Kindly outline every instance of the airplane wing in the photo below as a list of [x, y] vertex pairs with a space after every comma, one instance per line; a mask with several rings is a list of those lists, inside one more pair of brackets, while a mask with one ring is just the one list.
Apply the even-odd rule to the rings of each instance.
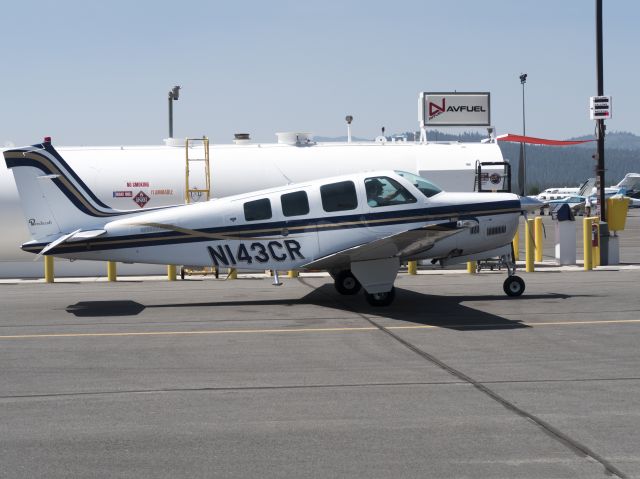
[[429, 225], [419, 228], [405, 231], [370, 242], [346, 249], [318, 259], [302, 266], [307, 269], [316, 269], [329, 270], [352, 262], [395, 257], [403, 259], [412, 257], [429, 249], [440, 240], [449, 237], [476, 225], [476, 221], [471, 220], [433, 225]]

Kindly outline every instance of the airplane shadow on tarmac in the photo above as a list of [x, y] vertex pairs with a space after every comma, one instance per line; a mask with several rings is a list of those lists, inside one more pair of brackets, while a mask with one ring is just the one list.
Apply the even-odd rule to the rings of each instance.
[[82, 301], [67, 307], [65, 311], [77, 317], [104, 317], [135, 316], [145, 311], [162, 308], [204, 308], [250, 306], [280, 307], [314, 305], [357, 314], [366, 319], [386, 318], [414, 324], [433, 326], [456, 330], [489, 330], [527, 328], [531, 327], [517, 320], [513, 320], [463, 305], [466, 301], [484, 301], [496, 304], [504, 301], [513, 302], [536, 299], [559, 300], [570, 298], [575, 295], [553, 294], [525, 295], [521, 298], [510, 298], [504, 295], [458, 296], [445, 296], [429, 295], [396, 287], [396, 299], [392, 305], [384, 308], [375, 308], [367, 304], [361, 294], [351, 297], [339, 295], [331, 284], [326, 284], [297, 299], [286, 299], [206, 302], [192, 303], [142, 304], [132, 300], [90, 301]]

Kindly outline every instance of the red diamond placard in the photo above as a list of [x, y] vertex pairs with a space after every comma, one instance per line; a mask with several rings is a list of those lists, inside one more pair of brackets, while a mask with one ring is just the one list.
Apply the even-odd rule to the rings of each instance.
[[142, 208], [147, 204], [150, 199], [151, 198], [142, 191], [141, 190], [138, 194], [133, 197], [133, 201], [137, 204]]

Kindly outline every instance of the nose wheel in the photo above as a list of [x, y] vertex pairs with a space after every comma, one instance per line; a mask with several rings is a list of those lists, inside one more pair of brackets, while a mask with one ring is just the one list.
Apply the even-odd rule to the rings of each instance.
[[508, 277], [503, 284], [503, 289], [506, 294], [511, 297], [516, 297], [522, 295], [525, 289], [525, 283], [523, 279], [518, 276], [513, 275]]
[[525, 290], [525, 283], [523, 279], [515, 275], [516, 271], [516, 266], [513, 260], [514, 255], [513, 244], [511, 247], [511, 255], [505, 255], [500, 258], [500, 262], [506, 266], [508, 275], [503, 284], [503, 289], [506, 294], [511, 297], [517, 297], [522, 295]]

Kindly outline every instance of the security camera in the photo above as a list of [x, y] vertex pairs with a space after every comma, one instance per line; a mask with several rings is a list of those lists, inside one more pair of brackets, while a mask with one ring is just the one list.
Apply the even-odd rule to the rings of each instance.
[[171, 92], [172, 99], [174, 100], [178, 100], [179, 96], [179, 91], [181, 87], [179, 86], [174, 86]]

